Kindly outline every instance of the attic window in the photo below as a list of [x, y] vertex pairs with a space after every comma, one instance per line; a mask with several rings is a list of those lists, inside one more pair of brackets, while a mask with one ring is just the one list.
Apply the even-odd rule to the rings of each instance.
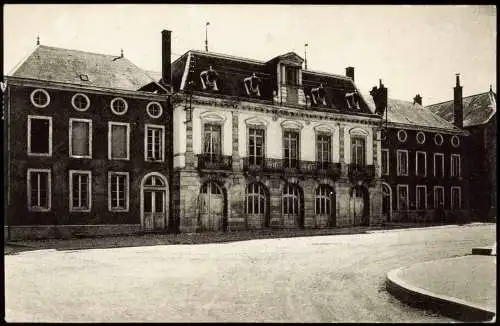
[[416, 136], [417, 143], [419, 144], [423, 144], [425, 141], [425, 134], [422, 132], [418, 132]]
[[439, 146], [441, 146], [443, 143], [443, 138], [441, 134], [436, 134], [434, 137], [435, 144]]
[[152, 118], [159, 118], [162, 114], [162, 110], [163, 112], [162, 106], [157, 102], [150, 102], [147, 106], [147, 111], [148, 115]]
[[122, 98], [114, 98], [111, 102], [111, 110], [114, 114], [118, 115], [122, 115], [126, 113], [128, 108], [127, 102]]
[[50, 97], [47, 91], [46, 91], [42, 89], [36, 89], [31, 93], [30, 97], [32, 104], [36, 107], [41, 108], [45, 108], [50, 102]]
[[399, 141], [405, 143], [407, 139], [407, 135], [406, 131], [402, 130], [399, 130], [397, 134], [397, 135]]
[[459, 137], [455, 135], [451, 138], [451, 143], [453, 147], [459, 147], [460, 141]]
[[79, 76], [82, 81], [89, 81], [89, 78], [87, 74], [80, 74]]
[[73, 108], [79, 111], [85, 111], [89, 108], [90, 104], [90, 101], [87, 95], [80, 93], [78, 93], [73, 96], [71, 101]]

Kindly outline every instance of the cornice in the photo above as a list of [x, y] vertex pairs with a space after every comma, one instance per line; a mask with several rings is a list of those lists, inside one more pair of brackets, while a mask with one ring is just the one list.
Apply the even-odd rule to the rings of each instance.
[[460, 135], [467, 136], [471, 134], [468, 131], [464, 130], [459, 130], [440, 128], [431, 127], [418, 125], [409, 125], [391, 122], [388, 122], [388, 125], [387, 125], [389, 129], [401, 129], [419, 131], [426, 131], [430, 132], [443, 133], [456, 135]]
[[121, 95], [134, 98], [165, 101], [171, 96], [167, 94], [156, 94], [147, 92], [112, 89], [90, 86], [85, 86], [74, 84], [65, 83], [33, 79], [22, 78], [9, 76], [4, 76], [7, 84], [30, 87], [38, 87], [66, 91], [88, 92], [96, 94], [109, 95]]

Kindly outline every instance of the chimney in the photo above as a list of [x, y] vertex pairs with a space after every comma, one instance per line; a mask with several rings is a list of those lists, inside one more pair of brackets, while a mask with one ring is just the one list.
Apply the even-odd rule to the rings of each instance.
[[346, 70], [346, 76], [351, 78], [353, 81], [354, 83], [354, 67], [347, 67]]
[[418, 93], [413, 99], [413, 104], [417, 104], [422, 105], [422, 98]]
[[460, 128], [463, 128], [463, 109], [462, 90], [462, 86], [460, 86], [460, 83], [459, 74], [456, 74], [456, 85], [454, 88], [454, 104], [453, 108], [454, 108], [453, 114], [454, 120], [454, 125]]
[[163, 30], [162, 33], [162, 79], [161, 81], [163, 85], [171, 85], [171, 31], [167, 30]]

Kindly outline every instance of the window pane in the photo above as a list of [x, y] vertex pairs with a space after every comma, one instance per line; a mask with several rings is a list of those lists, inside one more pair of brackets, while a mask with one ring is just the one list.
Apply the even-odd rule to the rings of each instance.
[[76, 121], [72, 121], [72, 139], [71, 137], [72, 145], [72, 155], [81, 156], [90, 156], [90, 145], [89, 141], [90, 135], [90, 126], [88, 122]]
[[155, 194], [155, 211], [158, 212], [162, 212], [164, 211], [163, 202], [164, 197], [163, 194], [165, 193], [158, 191], [156, 191]]
[[144, 211], [149, 213], [152, 212], [152, 192], [150, 191], [144, 191]]
[[31, 153], [49, 153], [49, 120], [45, 119], [30, 119], [31, 127]]
[[128, 149], [127, 136], [127, 126], [117, 125], [112, 126], [111, 157], [114, 158], [126, 158]]

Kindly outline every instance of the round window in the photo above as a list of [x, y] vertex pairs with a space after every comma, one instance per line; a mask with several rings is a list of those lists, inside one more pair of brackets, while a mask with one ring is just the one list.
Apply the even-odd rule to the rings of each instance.
[[426, 138], [424, 133], [422, 132], [418, 132], [416, 136], [417, 142], [419, 144], [423, 144], [425, 142], [425, 138]]
[[118, 115], [122, 115], [126, 113], [128, 108], [127, 102], [122, 98], [114, 98], [111, 102], [111, 109], [114, 114]]
[[399, 130], [397, 134], [398, 140], [401, 142], [405, 142], [407, 139], [407, 135], [406, 131], [402, 130]]
[[436, 134], [434, 137], [435, 144], [439, 146], [441, 146], [443, 142], [443, 138], [441, 134]]
[[152, 118], [159, 118], [162, 114], [162, 110], [163, 112], [162, 106], [157, 102], [150, 102], [147, 106], [147, 111], [148, 115]]
[[81, 111], [85, 111], [89, 108], [90, 104], [90, 101], [87, 95], [79, 93], [76, 93], [72, 98], [72, 105], [76, 110]]
[[453, 147], [458, 147], [460, 143], [460, 140], [458, 136], [454, 135], [451, 139], [451, 143]]
[[50, 102], [50, 97], [48, 93], [48, 92], [42, 89], [37, 89], [32, 92], [30, 97], [33, 105], [39, 108], [43, 108], [47, 106]]

